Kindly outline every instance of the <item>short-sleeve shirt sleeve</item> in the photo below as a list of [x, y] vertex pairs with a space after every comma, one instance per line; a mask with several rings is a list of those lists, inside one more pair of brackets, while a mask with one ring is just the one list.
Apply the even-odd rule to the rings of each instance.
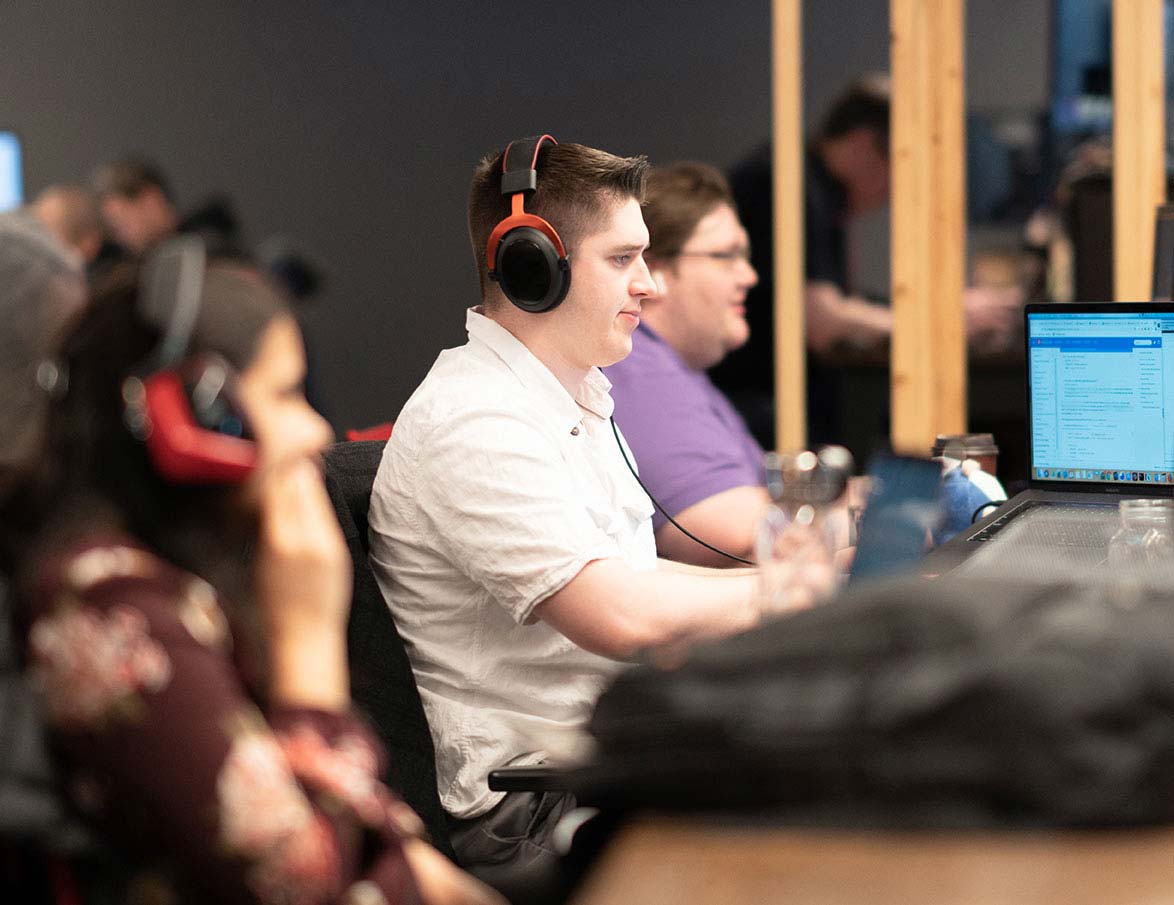
[[428, 454], [419, 456], [414, 473], [423, 529], [437, 549], [472, 581], [488, 590], [519, 624], [527, 619], [535, 606], [562, 588], [592, 560], [621, 556], [620, 548], [607, 523], [613, 508], [605, 498], [593, 499], [589, 481], [576, 482], [568, 473], [566, 455], [547, 430], [514, 411], [481, 411], [433, 429], [423, 443]]
[[[735, 410], [704, 373], [690, 370], [661, 339], [643, 326], [635, 339], [632, 356], [607, 370], [616, 405], [615, 416], [635, 454], [645, 486], [674, 518], [689, 507], [719, 493], [741, 486], [762, 486], [762, 451]], [[658, 511], [652, 521], [657, 530], [667, 521]]]

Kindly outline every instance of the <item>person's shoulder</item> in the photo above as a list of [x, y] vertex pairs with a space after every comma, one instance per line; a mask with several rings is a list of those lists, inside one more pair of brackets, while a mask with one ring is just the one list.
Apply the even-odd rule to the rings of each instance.
[[397, 419], [392, 437], [400, 436], [400, 441], [407, 439], [408, 433], [429, 432], [435, 425], [445, 423], [484, 406], [500, 396], [508, 389], [511, 382], [509, 374], [466, 345], [441, 352], [426, 376], [409, 398]]
[[145, 597], [172, 598], [196, 578], [174, 566], [128, 535], [113, 531], [97, 531], [73, 537], [41, 552], [36, 558], [34, 576], [28, 587], [29, 598], [35, 611], [65, 597], [81, 601], [99, 600], [111, 594], [122, 598]]
[[384, 453], [377, 484], [389, 482], [409, 489], [428, 479], [437, 470], [447, 470], [455, 462], [467, 457], [481, 455], [488, 449], [527, 447], [549, 440], [551, 433], [550, 418], [544, 418], [545, 410], [513, 373], [502, 364], [473, 357], [463, 360], [442, 356], [402, 410]]

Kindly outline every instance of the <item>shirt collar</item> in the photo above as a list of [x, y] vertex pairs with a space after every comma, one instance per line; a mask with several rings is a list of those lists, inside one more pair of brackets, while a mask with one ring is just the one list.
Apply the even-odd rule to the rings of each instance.
[[569, 431], [582, 420], [584, 410], [601, 419], [607, 419], [613, 414], [614, 404], [610, 394], [611, 384], [598, 368], [593, 367], [573, 398], [554, 375], [519, 339], [498, 323], [482, 314], [476, 307], [467, 310], [466, 327], [471, 343], [483, 344], [507, 365], [522, 384], [538, 392], [555, 411], [560, 420], [560, 426]]

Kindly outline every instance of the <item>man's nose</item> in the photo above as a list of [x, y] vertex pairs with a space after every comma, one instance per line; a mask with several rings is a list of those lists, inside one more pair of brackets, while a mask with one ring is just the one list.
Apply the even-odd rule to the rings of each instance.
[[630, 286], [630, 294], [635, 295], [652, 297], [658, 294], [656, 284], [646, 261], [641, 257], [637, 271]]
[[749, 258], [741, 258], [738, 263], [739, 271], [739, 284], [749, 288], [755, 286], [759, 280], [758, 273], [751, 263]]

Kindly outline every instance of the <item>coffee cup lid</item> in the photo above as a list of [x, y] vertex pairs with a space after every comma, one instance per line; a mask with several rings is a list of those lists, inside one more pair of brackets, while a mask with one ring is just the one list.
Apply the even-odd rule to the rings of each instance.
[[956, 458], [962, 458], [986, 455], [997, 455], [999, 450], [991, 433], [968, 433], [964, 434], [937, 435], [933, 449], [933, 456], [950, 455]]

